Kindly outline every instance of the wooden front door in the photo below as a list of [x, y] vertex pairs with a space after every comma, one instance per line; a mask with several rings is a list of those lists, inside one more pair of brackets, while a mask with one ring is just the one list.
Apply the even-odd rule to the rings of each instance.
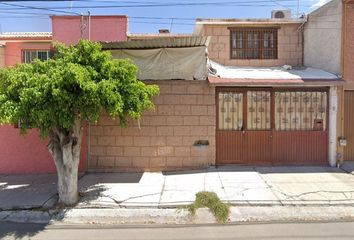
[[354, 91], [345, 91], [344, 96], [344, 109], [344, 131], [345, 137], [347, 140], [347, 145], [344, 149], [344, 160], [354, 160], [354, 108]]
[[251, 89], [229, 88], [225, 89], [217, 89], [217, 120], [216, 145], [217, 165], [230, 164], [261, 165], [326, 165], [328, 152], [327, 109], [327, 89], [301, 90], [259, 89]]

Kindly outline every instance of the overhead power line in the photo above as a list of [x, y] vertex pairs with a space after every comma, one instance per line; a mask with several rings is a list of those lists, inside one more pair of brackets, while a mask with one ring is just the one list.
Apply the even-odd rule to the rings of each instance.
[[59, 13], [72, 14], [79, 15], [81, 14], [71, 11], [65, 11], [59, 10], [55, 10], [51, 8], [47, 8], [41, 7], [30, 6], [15, 4], [10, 3], [0, 2], [0, 4], [8, 6], [13, 6], [20, 7], [20, 9], [26, 8], [25, 9], [42, 10], [49, 11]]
[[[229, 6], [268, 6], [279, 5], [280, 2], [295, 2], [295, 0], [257, 0], [255, 1], [231, 1], [209, 2], [190, 2], [178, 3], [174, 2], [168, 3], [162, 3], [156, 2], [149, 4], [146, 3], [134, 2], [138, 4], [130, 4], [108, 5], [93, 5], [71, 6], [53, 6], [46, 8], [43, 7], [42, 10], [48, 10], [71, 9], [80, 9], [89, 8], [93, 9], [114, 8], [141, 8], [162, 7], [166, 7], [189, 6], [218, 6], [222, 7]], [[297, 5], [283, 5], [283, 7], [293, 7]], [[258, 3], [267, 3], [272, 5], [261, 5]], [[11, 10], [17, 10], [20, 8], [8, 8]], [[91, 1], [84, 1], [87, 2], [93, 2]], [[21, 5], [25, 8], [26, 6]]]

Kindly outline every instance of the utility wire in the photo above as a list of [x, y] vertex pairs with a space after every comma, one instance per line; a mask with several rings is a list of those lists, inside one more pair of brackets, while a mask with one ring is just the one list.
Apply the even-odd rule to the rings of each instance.
[[[8, 6], [14, 6], [22, 8], [38, 10], [42, 10], [54, 12], [61, 13], [70, 14], [81, 15], [81, 14], [74, 12], [70, 11], [54, 10], [50, 8], [37, 7], [31, 6], [22, 5], [9, 3], [0, 2], [0, 4]], [[3, 8], [2, 10], [4, 10]]]
[[[136, 8], [159, 7], [164, 7], [187, 6], [241, 6], [260, 6], [256, 3], [268, 3], [273, 5], [265, 5], [268, 6], [279, 5], [279, 2], [294, 2], [294, 0], [279, 0], [275, 2], [274, 0], [258, 0], [254, 1], [237, 1], [215, 2], [198, 2], [176, 3], [159, 3], [149, 4], [119, 5], [96, 5], [74, 6], [53, 6], [49, 8], [40, 8], [43, 10], [73, 9], [92, 8], [90, 9], [111, 8]], [[11, 10], [18, 10], [18, 8], [8, 8]], [[291, 6], [283, 5], [283, 7], [289, 7]], [[26, 7], [25, 5], [21, 7]], [[293, 7], [296, 5], [292, 5]]]

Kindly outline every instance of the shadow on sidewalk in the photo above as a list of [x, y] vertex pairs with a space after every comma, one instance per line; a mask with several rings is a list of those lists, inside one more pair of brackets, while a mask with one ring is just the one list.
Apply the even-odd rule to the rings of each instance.
[[54, 198], [57, 194], [57, 178], [56, 174], [32, 174], [28, 175], [0, 175], [0, 210], [20, 210], [27, 209], [46, 208], [50, 208], [54, 206], [56, 202]]
[[9, 237], [15, 239], [29, 238], [29, 239], [45, 229], [45, 227], [49, 224], [39, 224], [25, 223], [27, 224], [19, 223], [4, 223], [0, 224], [0, 239], [2, 239], [6, 237]]
[[333, 167], [325, 166], [256, 166], [234, 165], [224, 165], [222, 166], [216, 166], [209, 167], [205, 169], [199, 170], [191, 170], [169, 171], [163, 171], [162, 173], [167, 176], [172, 175], [196, 174], [215, 172], [257, 172], [261, 174], [265, 174], [282, 173], [286, 174], [291, 173], [346, 173], [342, 169]]

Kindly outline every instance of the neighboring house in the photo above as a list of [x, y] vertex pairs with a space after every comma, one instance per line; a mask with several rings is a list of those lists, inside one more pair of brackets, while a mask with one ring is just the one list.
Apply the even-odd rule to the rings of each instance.
[[307, 21], [304, 29], [304, 62], [307, 66], [318, 67], [341, 76], [345, 82], [343, 86], [338, 88], [338, 98], [339, 102], [338, 109], [337, 140], [336, 138], [337, 150], [337, 159], [339, 163], [348, 160], [354, 160], [354, 127], [353, 123], [354, 117], [354, 56], [354, 1], [340, 0], [333, 0], [308, 15]]
[[[53, 44], [55, 42], [62, 42], [66, 44], [74, 44], [81, 39], [90, 39], [94, 41], [125, 41], [127, 38], [127, 17], [116, 15], [114, 16], [93, 16], [89, 17], [73, 16], [52, 16], [52, 32], [4, 33], [0, 35], [0, 67], [4, 66], [10, 67], [18, 63], [29, 63], [36, 59], [46, 60], [51, 57]], [[29, 130], [28, 134], [24, 137], [19, 135], [19, 130], [10, 125], [5, 126], [0, 126], [0, 173], [40, 173], [55, 172], [55, 168], [54, 163], [46, 147], [47, 141], [39, 138], [37, 130]], [[83, 145], [81, 154], [80, 171], [86, 170], [86, 135], [83, 140]]]

